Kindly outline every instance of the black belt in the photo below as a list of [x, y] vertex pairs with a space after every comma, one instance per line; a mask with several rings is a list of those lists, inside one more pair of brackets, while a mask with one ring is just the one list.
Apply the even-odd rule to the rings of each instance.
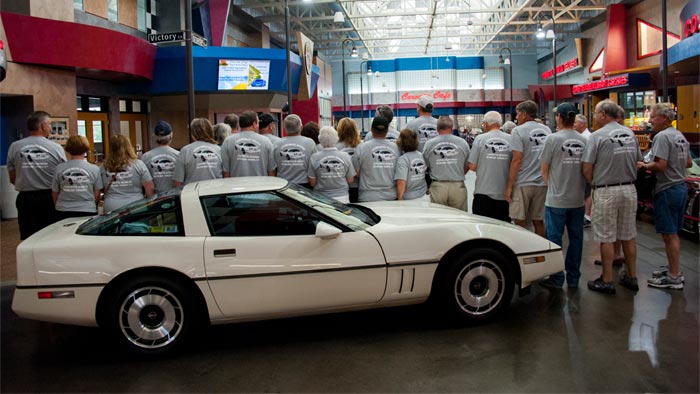
[[593, 190], [594, 189], [605, 187], [612, 187], [619, 186], [632, 185], [635, 183], [633, 182], [626, 182], [624, 183], [620, 183], [601, 185], [597, 185], [593, 186]]

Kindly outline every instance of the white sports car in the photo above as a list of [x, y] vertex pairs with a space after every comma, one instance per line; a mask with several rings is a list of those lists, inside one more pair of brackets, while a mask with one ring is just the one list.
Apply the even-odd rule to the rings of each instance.
[[345, 205], [270, 176], [199, 181], [132, 204], [101, 217], [67, 219], [47, 227], [21, 243], [17, 250], [17, 283], [12, 308], [20, 317], [59, 323], [104, 327], [129, 350], [146, 355], [162, 354], [176, 349], [202, 325], [420, 303], [431, 297], [446, 315], [468, 323], [487, 320], [507, 308], [516, 286], [526, 289], [532, 282], [563, 269], [562, 248], [522, 228], [439, 205], [415, 201], [396, 201]]

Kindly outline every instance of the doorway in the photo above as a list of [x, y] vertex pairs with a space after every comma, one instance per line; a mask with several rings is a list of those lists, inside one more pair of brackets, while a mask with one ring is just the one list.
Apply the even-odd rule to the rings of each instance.
[[105, 156], [108, 151], [108, 117], [106, 113], [77, 112], [77, 128], [78, 134], [86, 137], [90, 144], [90, 150], [88, 153], [88, 161], [92, 163], [100, 163], [104, 160]]
[[142, 153], [148, 150], [150, 145], [148, 138], [144, 139], [144, 135], [149, 135], [143, 131], [148, 129], [148, 116], [144, 114], [134, 114], [120, 113], [120, 134], [128, 136], [138, 156], [140, 157]]

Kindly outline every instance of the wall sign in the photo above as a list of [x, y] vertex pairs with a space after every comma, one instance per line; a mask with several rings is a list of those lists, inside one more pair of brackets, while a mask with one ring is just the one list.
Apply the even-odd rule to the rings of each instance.
[[683, 32], [683, 38], [687, 38], [695, 34], [700, 33], [700, 1], [696, 0], [690, 0], [684, 7], [680, 15], [681, 29]]
[[617, 88], [629, 86], [634, 87], [639, 87], [648, 86], [649, 82], [649, 73], [638, 73], [636, 74], [624, 74], [609, 78], [607, 78], [580, 85], [576, 85], [572, 87], [572, 94], [580, 94], [593, 91]]
[[400, 96], [400, 102], [415, 102], [423, 95], [427, 95], [432, 96], [435, 102], [444, 102], [453, 101], [455, 94], [451, 91], [442, 91], [438, 90], [433, 92], [403, 92]]
[[[556, 67], [556, 71], [557, 75], [560, 75], [580, 67], [579, 58], [574, 58]], [[554, 77], [554, 71], [555, 70], [551, 69], [546, 71], [541, 74], [542, 79], [545, 80]]]

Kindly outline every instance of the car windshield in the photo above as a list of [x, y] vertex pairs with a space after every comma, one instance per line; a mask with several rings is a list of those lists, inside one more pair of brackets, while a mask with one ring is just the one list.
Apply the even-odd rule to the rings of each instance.
[[354, 231], [363, 230], [378, 223], [381, 218], [371, 210], [365, 207], [353, 204], [343, 204], [334, 199], [325, 196], [319, 193], [290, 183], [288, 187], [280, 191], [280, 193], [322, 213], [341, 223]]

